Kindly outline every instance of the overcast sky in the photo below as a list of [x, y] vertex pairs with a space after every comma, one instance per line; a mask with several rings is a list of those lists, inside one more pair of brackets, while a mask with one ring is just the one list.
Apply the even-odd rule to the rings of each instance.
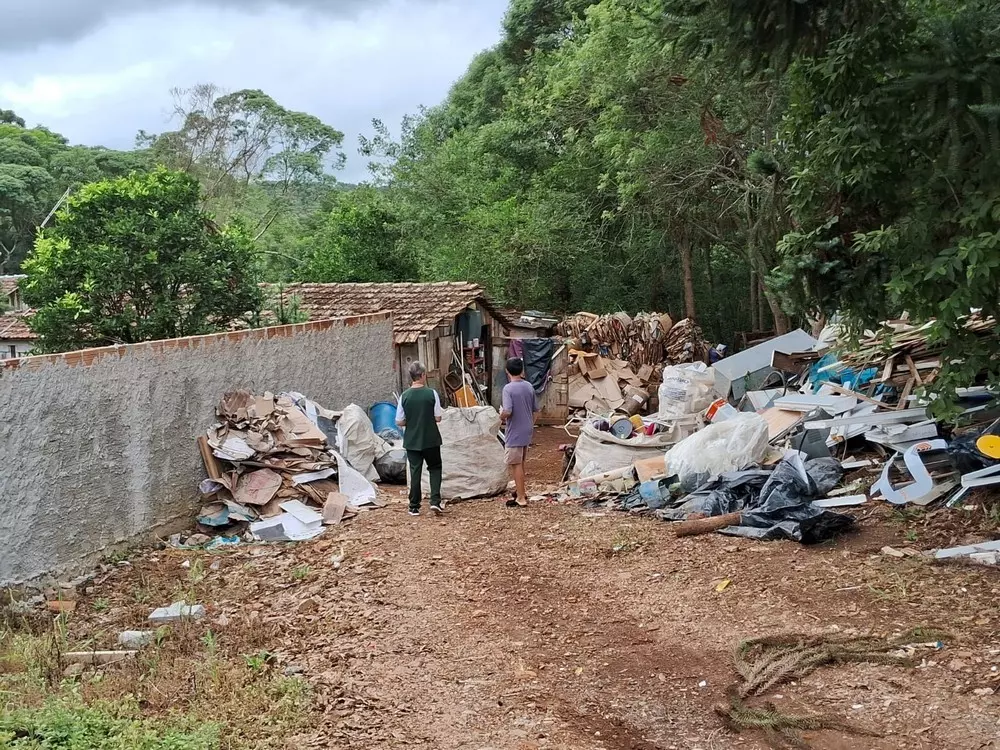
[[210, 82], [229, 90], [260, 88], [287, 108], [310, 112], [344, 132], [348, 165], [338, 178], [351, 183], [366, 178], [366, 162], [357, 152], [357, 135], [370, 133], [371, 118], [381, 118], [395, 129], [402, 117], [422, 104], [438, 104], [478, 51], [496, 43], [507, 0], [0, 0], [0, 108], [13, 109], [31, 125], [42, 124], [67, 136], [74, 143], [130, 149], [139, 128], [155, 133], [168, 128], [169, 89]]

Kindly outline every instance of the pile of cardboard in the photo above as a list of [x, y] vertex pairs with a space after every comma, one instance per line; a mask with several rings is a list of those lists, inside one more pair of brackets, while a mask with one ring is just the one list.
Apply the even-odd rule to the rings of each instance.
[[591, 313], [581, 312], [562, 321], [558, 327], [559, 334], [570, 341], [571, 348], [592, 350], [614, 359], [626, 361], [636, 370], [644, 365], [655, 365], [664, 363], [664, 345], [674, 325], [670, 315], [654, 313], [639, 313], [634, 318], [622, 312], [611, 315], [599, 316]]
[[335, 416], [297, 394], [257, 395], [241, 390], [227, 393], [217, 407], [218, 420], [198, 442], [209, 478], [199, 486], [206, 503], [198, 514], [199, 532], [241, 537], [249, 534], [262, 539], [302, 539], [317, 535], [325, 524], [338, 523], [364, 506], [378, 504], [374, 487], [331, 447], [336, 429]]
[[683, 319], [669, 330], [663, 341], [663, 354], [666, 362], [672, 365], [692, 363], [702, 361], [708, 361], [710, 345], [705, 339], [701, 328], [692, 319]]
[[646, 413], [651, 406], [651, 395], [656, 394], [656, 385], [662, 372], [662, 366], [643, 365], [636, 373], [625, 360], [606, 358], [597, 353], [571, 350], [572, 361], [569, 370], [569, 408], [605, 415], [621, 410], [631, 414]]
[[657, 388], [665, 365], [707, 361], [709, 348], [700, 328], [691, 320], [685, 319], [675, 324], [669, 315], [657, 313], [640, 313], [632, 317], [624, 313], [603, 316], [582, 312], [561, 321], [558, 328], [575, 358], [570, 370], [569, 397], [570, 408], [604, 414], [620, 410], [630, 414], [655, 412]]

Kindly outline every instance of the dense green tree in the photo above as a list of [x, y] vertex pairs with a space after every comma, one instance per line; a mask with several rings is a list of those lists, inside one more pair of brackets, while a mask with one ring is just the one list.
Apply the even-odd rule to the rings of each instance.
[[310, 221], [311, 225], [300, 241], [303, 259], [302, 278], [316, 282], [395, 282], [416, 280], [419, 275], [419, 260], [403, 245], [399, 220], [386, 196], [380, 190], [367, 186], [348, 192], [335, 192], [328, 195], [321, 210]]
[[200, 186], [192, 176], [160, 168], [152, 172], [88, 184], [68, 198], [52, 225], [40, 234], [24, 267], [28, 277], [21, 285], [26, 302], [37, 309], [30, 322], [44, 350], [55, 351], [200, 334], [226, 329], [234, 322], [260, 312], [262, 297], [252, 240], [239, 225], [218, 227], [200, 207]]
[[285, 237], [304, 212], [312, 211], [334, 185], [333, 172], [343, 167], [345, 158], [341, 150], [344, 134], [310, 114], [289, 110], [260, 90], [244, 90], [228, 93], [209, 83], [172, 91], [177, 130], [159, 134], [140, 132], [136, 143], [149, 149], [156, 162], [191, 174], [201, 181], [204, 206], [222, 221], [239, 216], [261, 244], [270, 250], [269, 260], [275, 264], [272, 275], [285, 275], [289, 268], [266, 235], [274, 226], [277, 235]]
[[132, 170], [145, 168], [147, 162], [143, 152], [123, 152], [79, 146], [69, 146], [65, 138], [43, 127], [26, 128], [23, 119], [8, 110], [0, 111], [0, 273], [14, 273], [32, 245], [37, 227], [43, 222], [65, 193], [91, 181], [128, 174]]

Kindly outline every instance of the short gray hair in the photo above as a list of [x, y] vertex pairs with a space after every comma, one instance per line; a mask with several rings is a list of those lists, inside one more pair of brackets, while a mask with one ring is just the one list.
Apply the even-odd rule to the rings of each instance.
[[411, 381], [415, 382], [421, 378], [426, 374], [426, 370], [423, 364], [418, 361], [413, 361], [409, 367], [409, 373]]

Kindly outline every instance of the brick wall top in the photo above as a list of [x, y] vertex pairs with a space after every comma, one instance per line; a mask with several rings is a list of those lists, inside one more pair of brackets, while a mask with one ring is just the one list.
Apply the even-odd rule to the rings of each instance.
[[60, 353], [39, 355], [13, 359], [0, 360], [0, 373], [5, 369], [35, 370], [53, 364], [61, 363], [71, 366], [89, 366], [101, 359], [112, 357], [122, 358], [131, 353], [147, 351], [157, 354], [166, 354], [179, 350], [204, 348], [209, 349], [222, 343], [231, 342], [275, 339], [291, 337], [309, 332], [323, 331], [336, 327], [350, 327], [375, 322], [391, 320], [391, 312], [344, 317], [294, 324], [153, 341], [80, 350]]

